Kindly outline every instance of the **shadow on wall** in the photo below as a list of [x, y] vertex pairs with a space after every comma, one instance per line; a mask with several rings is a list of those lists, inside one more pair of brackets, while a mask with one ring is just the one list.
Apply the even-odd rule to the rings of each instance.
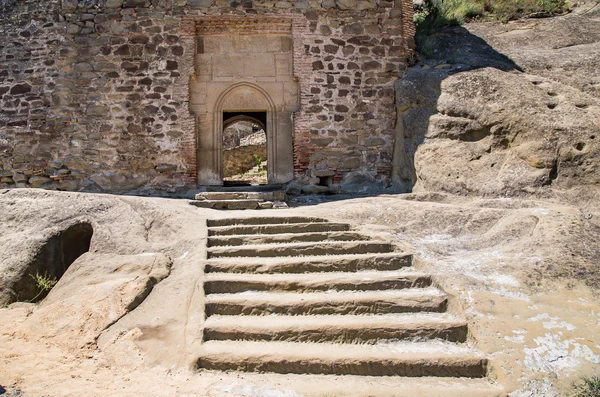
[[[523, 69], [508, 57], [498, 52], [485, 41], [462, 27], [448, 27], [440, 30], [426, 37], [420, 49], [426, 53], [427, 59], [408, 69], [402, 79], [396, 81], [396, 100], [397, 108], [396, 141], [394, 150], [392, 179], [395, 189], [402, 193], [410, 193], [417, 181], [414, 155], [419, 145], [423, 143], [428, 130], [431, 116], [438, 113], [437, 106], [441, 91], [442, 82], [451, 75], [476, 69], [493, 68], [508, 72], [523, 72]], [[464, 134], [462, 140], [477, 140], [481, 137]]]
[[[87, 222], [79, 222], [52, 236], [42, 245], [19, 279], [12, 287], [12, 295], [11, 302], [20, 301], [38, 302], [42, 300], [48, 293], [55, 282], [59, 280], [73, 262], [80, 256], [89, 251], [93, 230], [91, 224]], [[46, 288], [40, 286], [46, 283]]]

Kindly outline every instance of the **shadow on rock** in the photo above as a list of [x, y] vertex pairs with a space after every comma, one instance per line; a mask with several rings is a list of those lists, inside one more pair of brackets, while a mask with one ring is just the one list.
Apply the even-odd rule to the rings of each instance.
[[545, 186], [560, 184], [562, 189], [587, 184], [597, 184], [600, 180], [593, 170], [597, 167], [600, 154], [597, 120], [600, 120], [600, 109], [598, 101], [578, 89], [547, 78], [525, 73], [520, 66], [479, 37], [462, 27], [444, 28], [426, 38], [422, 46], [429, 57], [408, 70], [396, 84], [397, 121], [393, 171], [393, 183], [401, 192], [422, 191], [442, 191], [457, 194], [473, 194], [487, 196], [509, 196], [541, 192]]

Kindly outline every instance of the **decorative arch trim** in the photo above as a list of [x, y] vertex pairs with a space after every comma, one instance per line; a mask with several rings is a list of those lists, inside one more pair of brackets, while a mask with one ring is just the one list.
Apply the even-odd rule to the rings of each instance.
[[[254, 83], [250, 82], [239, 82], [230, 86], [221, 93], [218, 98], [215, 105], [215, 112], [221, 112], [224, 110], [247, 111], [267, 111], [273, 112], [276, 110], [276, 106], [267, 91], [258, 85]], [[267, 105], [267, 109], [260, 107], [250, 107], [243, 109], [224, 109], [224, 106], [229, 96], [233, 94], [237, 91], [244, 88], [248, 88], [252, 90], [257, 92], [265, 100]]]
[[[220, 94], [215, 103], [213, 115], [213, 138], [216, 143], [217, 151], [213, 164], [215, 170], [217, 170], [221, 181], [223, 180], [223, 164], [222, 160], [224, 123], [223, 116], [224, 111], [246, 112], [259, 111], [266, 112], [266, 125], [263, 125], [267, 138], [267, 175], [269, 183], [276, 182], [277, 168], [277, 164], [279, 164], [278, 153], [277, 108], [271, 97], [265, 89], [254, 83], [246, 81], [242, 81], [233, 84], [227, 88]], [[233, 107], [226, 107], [228, 99], [238, 91], [243, 89], [250, 89], [262, 99], [260, 106], [258, 101], [252, 103], [249, 101], [245, 104], [241, 102]]]

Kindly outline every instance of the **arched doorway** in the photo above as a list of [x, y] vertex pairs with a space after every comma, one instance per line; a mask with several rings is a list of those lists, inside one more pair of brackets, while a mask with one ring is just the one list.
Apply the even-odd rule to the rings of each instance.
[[282, 102], [284, 96], [272, 91], [277, 85], [265, 84], [264, 88], [252, 82], [239, 82], [226, 87], [216, 99], [213, 106], [207, 105], [208, 111], [212, 106], [212, 113], [198, 115], [197, 120], [198, 142], [197, 160], [198, 168], [198, 184], [203, 185], [222, 185], [224, 177], [223, 154], [223, 133], [226, 127], [243, 120], [252, 121], [266, 132], [267, 183], [274, 184], [287, 182], [293, 178], [293, 144], [292, 140], [293, 124], [293, 108], [274, 102], [272, 93]]

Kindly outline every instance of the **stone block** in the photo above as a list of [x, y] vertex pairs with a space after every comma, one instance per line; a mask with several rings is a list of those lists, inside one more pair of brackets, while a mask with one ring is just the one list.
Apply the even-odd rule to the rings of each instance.
[[356, 7], [356, 9], [360, 11], [365, 10], [373, 9], [376, 8], [376, 4], [374, 2], [366, 1], [359, 1]]
[[271, 35], [267, 36], [264, 36], [264, 47], [262, 51], [260, 52], [279, 52], [283, 51], [282, 48], [282, 37], [280, 36]]
[[225, 54], [217, 54], [213, 56], [212, 61], [213, 75], [219, 77], [245, 76], [245, 56], [236, 54], [231, 55]]
[[335, 171], [331, 170], [312, 170], [311, 173], [313, 177], [328, 177], [333, 176], [337, 173]]
[[66, 10], [74, 10], [77, 8], [78, 4], [78, 0], [62, 0], [61, 4], [63, 9]]
[[10, 88], [10, 94], [13, 95], [20, 95], [25, 94], [31, 92], [32, 88], [32, 86], [26, 83], [22, 83], [24, 84], [16, 84]]
[[177, 171], [177, 165], [171, 164], [160, 164], [155, 167], [155, 168], [157, 172], [163, 173], [168, 172], [172, 172]]
[[102, 105], [89, 105], [86, 110], [86, 114], [90, 116], [105, 116], [110, 112], [110, 108], [106, 106]]
[[356, 8], [358, 1], [356, 0], [336, 0], [335, 2], [337, 7], [340, 9], [345, 10], [351, 10]]
[[212, 0], [187, 0], [187, 5], [191, 7], [203, 8], [207, 8], [211, 6], [212, 4]]
[[213, 65], [212, 58], [212, 54], [200, 54], [196, 56], [196, 73], [198, 76], [205, 75], [212, 75]]
[[333, 142], [334, 140], [333, 138], [325, 137], [318, 137], [314, 138], [311, 138], [310, 140], [310, 144], [313, 145], [321, 147], [323, 147], [327, 146]]
[[124, 0], [106, 0], [105, 5], [106, 8], [118, 8], [122, 7]]
[[291, 53], [285, 53], [283, 54], [275, 54], [275, 67], [277, 76], [292, 76], [292, 57]]
[[42, 176], [32, 176], [29, 180], [29, 184], [34, 188], [39, 188], [48, 183], [52, 181], [50, 178]]
[[248, 54], [248, 56], [243, 57], [243, 71], [237, 76], [248, 76], [261, 77], [276, 76], [275, 59], [274, 54]]
[[191, 101], [194, 103], [198, 104], [202, 104], [206, 103], [207, 88], [207, 84], [202, 82], [197, 82], [190, 85]]

